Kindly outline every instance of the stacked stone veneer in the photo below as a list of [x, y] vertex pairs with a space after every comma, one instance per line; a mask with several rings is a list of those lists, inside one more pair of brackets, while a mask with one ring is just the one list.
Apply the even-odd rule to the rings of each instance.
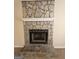
[[54, 0], [38, 0], [34, 1], [22, 1], [23, 17], [25, 18], [50, 18], [48, 17], [52, 18], [54, 15]]
[[[24, 59], [53, 59], [49, 56], [53, 56], [54, 54], [53, 39], [53, 21], [41, 21], [37, 20], [39, 21], [35, 21], [31, 20], [33, 21], [23, 21], [24, 26], [24, 30], [25, 44], [25, 48], [22, 50], [24, 51], [22, 55], [24, 56]], [[23, 16], [23, 18], [41, 18], [39, 19], [44, 18], [53, 18], [54, 16], [54, 0], [38, 0], [34, 1], [22, 1]], [[29, 35], [29, 29], [48, 29], [48, 44], [30, 44], [30, 43], [29, 40], [30, 42]], [[37, 56], [42, 56], [45, 58], [41, 58]], [[49, 57], [44, 57], [47, 56]]]
[[[26, 49], [28, 53], [28, 49], [30, 51], [36, 52], [36, 51], [40, 52], [37, 50], [41, 48], [41, 50], [39, 51], [44, 52], [53, 52], [53, 20], [52, 22], [50, 21], [24, 21], [24, 27], [25, 41], [25, 51]], [[29, 35], [29, 29], [48, 29], [48, 44], [30, 44], [30, 43], [29, 40], [30, 42]]]

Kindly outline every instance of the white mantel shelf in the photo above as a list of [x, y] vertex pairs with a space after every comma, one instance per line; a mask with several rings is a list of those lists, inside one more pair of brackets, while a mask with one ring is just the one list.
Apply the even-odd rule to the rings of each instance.
[[54, 18], [24, 18], [21, 20], [26, 21], [54, 21]]
[[[19, 0], [22, 1], [41, 1], [43, 0]], [[45, 0], [44, 1], [48, 1], [46, 0]]]

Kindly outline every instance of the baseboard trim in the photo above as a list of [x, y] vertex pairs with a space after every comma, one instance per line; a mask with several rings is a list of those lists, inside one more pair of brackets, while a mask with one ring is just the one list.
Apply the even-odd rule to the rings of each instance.
[[64, 48], [66, 47], [58, 46], [56, 47], [53, 48]]
[[23, 46], [13, 46], [16, 48], [21, 48], [25, 46]]

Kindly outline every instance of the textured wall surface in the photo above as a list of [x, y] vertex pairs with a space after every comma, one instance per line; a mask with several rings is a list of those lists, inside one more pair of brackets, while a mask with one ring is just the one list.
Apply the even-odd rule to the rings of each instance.
[[50, 16], [50, 18], [54, 16], [53, 12], [54, 14], [54, 1], [53, 0], [49, 0], [45, 1], [46, 0], [42, 0], [40, 1], [22, 1], [23, 15], [24, 18], [49, 18]]

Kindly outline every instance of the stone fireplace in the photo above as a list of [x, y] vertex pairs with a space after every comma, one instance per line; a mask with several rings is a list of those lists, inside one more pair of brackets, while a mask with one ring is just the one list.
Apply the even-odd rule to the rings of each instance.
[[36, 0], [32, 1], [33, 0], [29, 1], [22, 1], [23, 15], [23, 20], [22, 18], [23, 22], [24, 30], [25, 46], [23, 50], [22, 54], [24, 57], [24, 59], [41, 59], [39, 58], [44, 59], [52, 59], [52, 58], [54, 55], [55, 50], [54, 52], [53, 39], [53, 30], [54, 16], [54, 0]]
[[[48, 46], [49, 47], [54, 44], [52, 44], [53, 42], [53, 18], [28, 18], [24, 20], [24, 30], [25, 40], [25, 44], [26, 48], [28, 46], [36, 46], [36, 47], [40, 45], [41, 46], [45, 46], [43, 47]], [[27, 21], [27, 19], [28, 19], [28, 20]], [[43, 20], [42, 21], [42, 19], [43, 19]]]
[[29, 55], [30, 57], [31, 54], [36, 55], [40, 54], [41, 55], [45, 54], [46, 58], [45, 56], [45, 59], [48, 58], [47, 56], [49, 56], [49, 58], [52, 58], [50, 56], [53, 56], [55, 51], [54, 52], [53, 41], [53, 23], [54, 19], [52, 18], [25, 18], [24, 20], [23, 18], [24, 28], [24, 32], [25, 42], [25, 46], [23, 50], [24, 52], [25, 50], [24, 54], [27, 55]]

